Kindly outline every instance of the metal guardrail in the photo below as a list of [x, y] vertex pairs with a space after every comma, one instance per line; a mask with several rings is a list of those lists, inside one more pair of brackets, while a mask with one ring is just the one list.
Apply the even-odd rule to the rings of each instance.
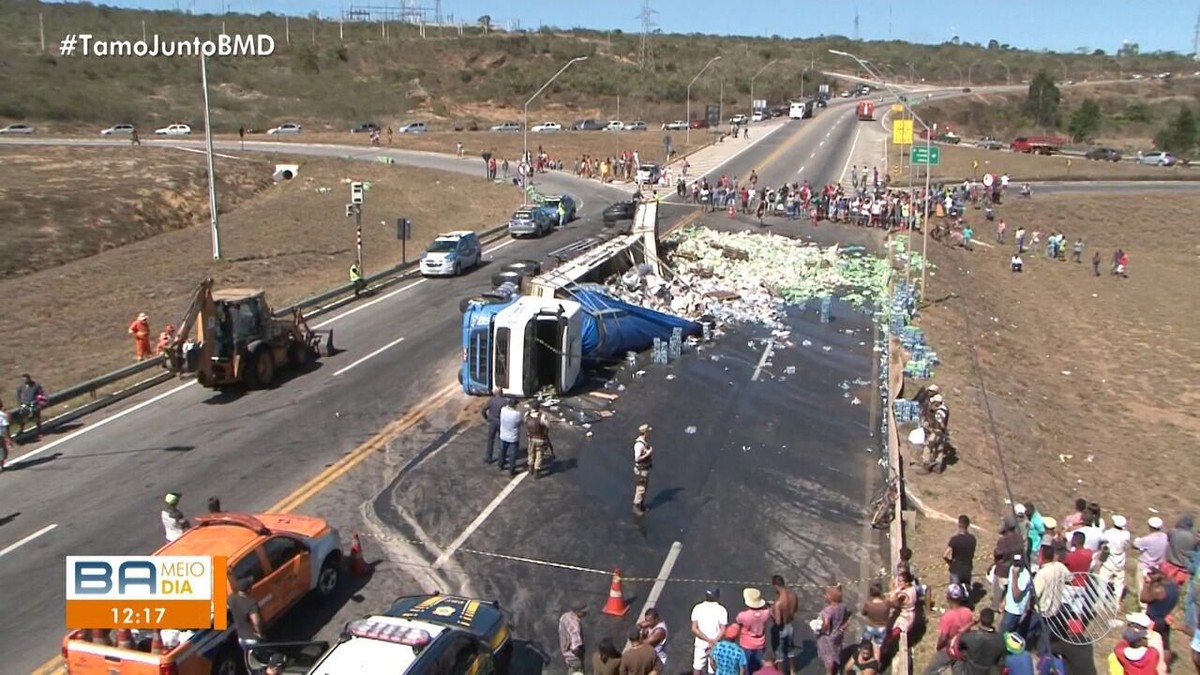
[[[163, 358], [157, 356], [151, 359], [127, 366], [48, 395], [48, 408], [79, 398], [90, 395], [93, 399], [84, 404], [61, 413], [43, 422], [43, 429], [53, 429], [172, 379], [175, 374], [165, 371], [134, 383], [124, 388], [97, 396], [101, 389], [129, 379], [141, 373], [163, 366]], [[306, 314], [306, 318], [311, 318], [337, 309], [353, 301], [354, 284], [348, 283], [275, 310], [275, 317], [287, 316], [295, 309], [317, 309]], [[377, 290], [412, 277], [419, 267], [419, 258], [395, 266], [365, 278], [367, 287]], [[481, 243], [489, 243], [507, 233], [507, 223], [480, 231]], [[18, 436], [18, 441], [30, 437], [33, 432], [27, 431]]]

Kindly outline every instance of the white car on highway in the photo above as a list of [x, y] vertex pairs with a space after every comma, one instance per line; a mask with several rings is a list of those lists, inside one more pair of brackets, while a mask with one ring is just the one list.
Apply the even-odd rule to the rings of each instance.
[[285, 123], [267, 130], [267, 134], [271, 135], [290, 134], [297, 134], [301, 132], [301, 125], [294, 123]]
[[545, 122], [532, 126], [530, 129], [531, 132], [538, 133], [559, 132], [562, 130], [562, 126], [558, 123], [554, 122]]
[[29, 135], [34, 133], [34, 128], [28, 125], [19, 123], [8, 125], [0, 129], [0, 135], [14, 135], [18, 134], [25, 135]]
[[649, 126], [643, 121], [632, 121], [624, 124], [624, 130], [636, 132], [641, 131], [647, 131]]
[[490, 131], [495, 132], [520, 132], [522, 129], [521, 123], [517, 122], [503, 122], [503, 123], [495, 125], [490, 128]]
[[134, 125], [130, 124], [117, 124], [101, 131], [100, 135], [106, 136], [117, 135], [132, 135], [135, 131]]
[[625, 127], [624, 128], [624, 123], [618, 120], [610, 120], [603, 129], [606, 131], [623, 131]]
[[1176, 158], [1168, 152], [1159, 152], [1155, 152], [1145, 153], [1137, 157], [1137, 163], [1144, 165], [1157, 166], [1174, 166], [1176, 162]]
[[760, 122], [764, 120], [764, 113], [760, 111], [761, 112], [756, 112], [750, 117], [751, 122]]
[[172, 124], [165, 127], [157, 129], [153, 132], [157, 135], [190, 135], [192, 132], [191, 128], [185, 124]]
[[681, 130], [686, 130], [688, 127], [688, 122], [680, 120], [670, 122], [662, 124], [662, 130], [672, 130], [676, 131]]

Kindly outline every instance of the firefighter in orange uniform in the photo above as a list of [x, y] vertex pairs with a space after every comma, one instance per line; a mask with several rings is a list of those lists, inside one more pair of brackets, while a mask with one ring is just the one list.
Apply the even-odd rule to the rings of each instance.
[[151, 349], [149, 319], [148, 315], [144, 312], [139, 314], [135, 320], [131, 323], [128, 329], [129, 334], [133, 336], [135, 347], [136, 360], [141, 361], [151, 357]]

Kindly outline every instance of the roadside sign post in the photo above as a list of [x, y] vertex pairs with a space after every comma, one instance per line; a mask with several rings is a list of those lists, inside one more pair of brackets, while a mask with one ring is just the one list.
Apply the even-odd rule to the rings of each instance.
[[400, 217], [396, 219], [397, 237], [401, 242], [402, 250], [402, 264], [407, 263], [406, 254], [406, 242], [411, 239], [412, 234], [411, 229], [412, 224], [409, 219]]
[[366, 184], [362, 182], [354, 182], [350, 185], [351, 197], [350, 203], [346, 207], [346, 216], [354, 215], [356, 228], [356, 264], [359, 274], [363, 275], [362, 217], [362, 207], [365, 201], [365, 192]]
[[928, 173], [928, 167], [940, 165], [940, 148], [937, 146], [915, 146], [911, 148], [910, 161], [915, 165], [925, 165]]

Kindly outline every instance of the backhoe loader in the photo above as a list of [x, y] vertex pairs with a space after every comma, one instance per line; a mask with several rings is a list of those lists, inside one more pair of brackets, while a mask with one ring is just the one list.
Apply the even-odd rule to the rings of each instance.
[[244, 388], [257, 389], [271, 386], [280, 370], [287, 367], [302, 369], [321, 355], [323, 341], [325, 357], [334, 352], [332, 331], [318, 331], [310, 328], [300, 310], [295, 307], [289, 316], [275, 317], [262, 289], [228, 289], [213, 291], [213, 279], [207, 279], [199, 285], [172, 341], [163, 349], [167, 368], [182, 374], [195, 373], [198, 382], [209, 389]]

